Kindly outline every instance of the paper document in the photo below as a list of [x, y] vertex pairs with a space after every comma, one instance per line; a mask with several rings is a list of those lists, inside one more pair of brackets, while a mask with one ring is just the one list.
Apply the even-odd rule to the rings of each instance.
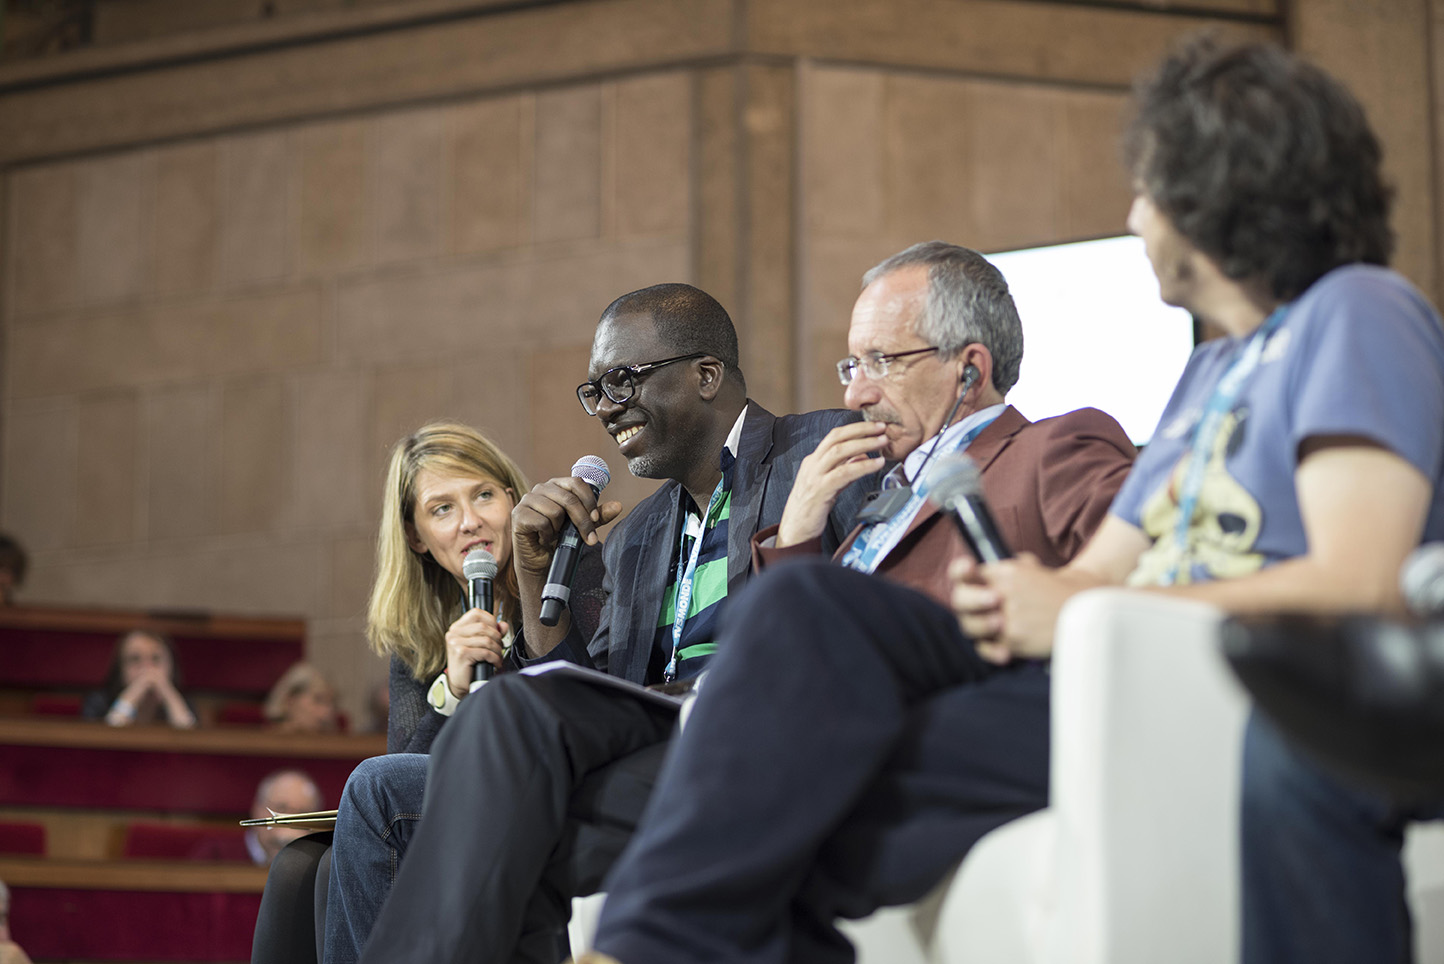
[[563, 660], [555, 660], [522, 668], [518, 673], [530, 676], [561, 675], [579, 679], [601, 686], [614, 688], [634, 696], [644, 701], [676, 710], [681, 707], [695, 680], [686, 680], [673, 684], [663, 684], [664, 688], [654, 688], [644, 687], [621, 678]]

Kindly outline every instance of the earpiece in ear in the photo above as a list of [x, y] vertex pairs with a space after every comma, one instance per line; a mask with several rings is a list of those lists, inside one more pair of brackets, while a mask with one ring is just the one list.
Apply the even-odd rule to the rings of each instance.
[[976, 366], [970, 364], [964, 367], [962, 378], [963, 392], [966, 393], [980, 379], [981, 375], [979, 370]]

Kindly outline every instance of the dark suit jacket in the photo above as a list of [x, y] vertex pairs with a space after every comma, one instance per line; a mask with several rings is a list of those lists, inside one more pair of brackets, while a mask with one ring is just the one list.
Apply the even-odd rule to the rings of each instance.
[[[637, 506], [606, 539], [604, 551], [606, 601], [596, 633], [587, 643], [574, 627], [544, 659], [568, 659], [638, 683], [659, 682], [645, 677], [681, 523], [683, 488], [671, 480]], [[757, 529], [778, 523], [801, 462], [833, 427], [858, 419], [856, 412], [829, 410], [777, 417], [750, 400], [736, 455], [729, 525], [728, 594], [736, 593], [751, 573], [751, 539]], [[816, 553], [832, 552], [841, 542], [866, 493], [878, 483], [873, 476], [845, 489], [831, 515], [828, 533], [817, 543]]]
[[[1091, 407], [1032, 424], [1010, 405], [966, 449], [981, 471], [985, 498], [1003, 536], [1015, 552], [1030, 551], [1047, 566], [1061, 566], [1074, 556], [1101, 523], [1137, 452], [1114, 418]], [[916, 589], [947, 606], [949, 594], [946, 566], [957, 556], [971, 553], [952, 521], [932, 503], [925, 503], [897, 546], [879, 564], [877, 574]], [[760, 547], [760, 542], [775, 533], [775, 529], [758, 534], [753, 545], [757, 569], [795, 555], [816, 555], [821, 547], [815, 543], [781, 549]], [[858, 526], [835, 553], [838, 560], [862, 529]]]

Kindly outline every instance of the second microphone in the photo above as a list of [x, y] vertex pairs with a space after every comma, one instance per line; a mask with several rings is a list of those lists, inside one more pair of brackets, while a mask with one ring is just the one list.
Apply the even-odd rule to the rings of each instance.
[[[485, 549], [477, 548], [468, 552], [463, 560], [463, 575], [467, 583], [467, 609], [480, 609], [488, 613], [494, 613], [493, 583], [498, 571], [498, 565], [492, 553]], [[496, 668], [489, 662], [482, 660], [473, 665], [473, 679], [469, 689], [473, 691], [493, 677]]]
[[[581, 539], [575, 524], [568, 520], [561, 532], [556, 550], [552, 558], [543, 592], [539, 621], [546, 626], [556, 626], [568, 601], [582, 548]], [[572, 475], [585, 481], [597, 496], [610, 481], [610, 474], [606, 464], [600, 457], [588, 455], [580, 458], [572, 467]]]

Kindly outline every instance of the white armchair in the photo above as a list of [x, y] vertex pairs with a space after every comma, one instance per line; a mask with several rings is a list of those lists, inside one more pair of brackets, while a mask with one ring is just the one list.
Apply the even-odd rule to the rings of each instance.
[[[1216, 646], [1220, 614], [1211, 607], [1121, 590], [1096, 590], [1072, 599], [1060, 617], [1053, 671], [1051, 806], [999, 829], [979, 841], [951, 880], [915, 907], [887, 911], [850, 926], [864, 964], [926, 961], [935, 964], [1156, 964], [1227, 964], [1237, 960], [1239, 923], [1238, 816], [1241, 734], [1248, 704]], [[1429, 825], [1412, 830], [1406, 851], [1419, 962], [1444, 961], [1444, 831]]]

